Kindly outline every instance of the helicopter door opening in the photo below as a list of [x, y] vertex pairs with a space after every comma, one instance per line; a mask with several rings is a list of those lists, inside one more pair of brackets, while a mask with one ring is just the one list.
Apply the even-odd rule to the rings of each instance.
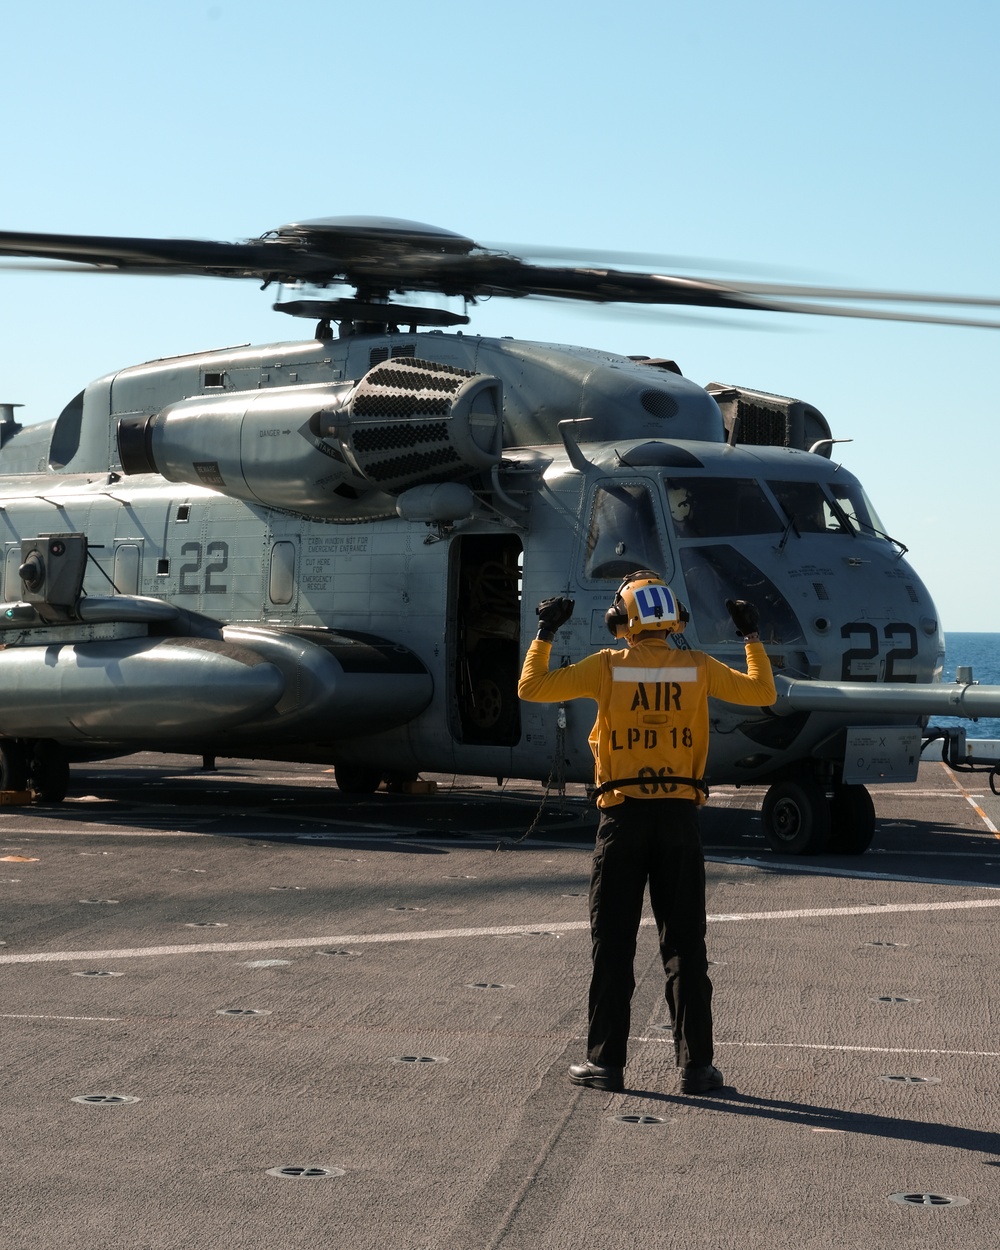
[[470, 744], [515, 745], [521, 737], [517, 684], [520, 668], [520, 615], [522, 542], [515, 536], [465, 535], [455, 540], [453, 547], [458, 547], [457, 574], [452, 584], [457, 593], [457, 609], [454, 615], [456, 658], [453, 674], [460, 740]]

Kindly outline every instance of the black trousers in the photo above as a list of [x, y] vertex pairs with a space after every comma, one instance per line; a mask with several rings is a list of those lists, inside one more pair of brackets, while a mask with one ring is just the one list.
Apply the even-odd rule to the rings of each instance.
[[625, 1066], [630, 1025], [630, 1004], [635, 985], [633, 966], [646, 882], [657, 927], [666, 984], [665, 996], [672, 1023], [677, 1063], [682, 1066], [711, 1064], [713, 1056], [711, 1004], [712, 986], [707, 972], [705, 873], [695, 802], [675, 799], [630, 799], [602, 812], [597, 835], [590, 890], [593, 972], [589, 998], [588, 1060], [617, 1068]]

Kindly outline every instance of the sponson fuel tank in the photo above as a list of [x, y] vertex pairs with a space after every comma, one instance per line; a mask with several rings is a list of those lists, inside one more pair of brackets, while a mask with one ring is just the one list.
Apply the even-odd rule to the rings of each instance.
[[285, 692], [270, 710], [232, 730], [234, 736], [251, 736], [273, 731], [284, 740], [293, 737], [321, 740], [351, 739], [407, 723], [427, 707], [433, 694], [433, 679], [419, 659], [405, 647], [368, 634], [347, 635], [319, 627], [305, 627], [290, 632], [250, 626], [225, 626], [222, 634], [228, 644], [253, 651], [281, 671], [285, 678]]
[[[434, 681], [418, 658], [406, 648], [372, 636], [347, 636], [316, 628], [287, 633], [256, 627], [216, 627], [215, 636], [152, 636], [135, 618], [144, 612], [143, 601], [122, 596], [103, 600], [102, 619], [118, 605], [120, 621], [78, 626], [79, 636], [31, 645], [13, 641], [0, 650], [0, 737], [129, 745], [180, 745], [223, 734], [238, 740], [276, 733], [284, 741], [337, 741], [402, 725], [420, 713], [431, 701]], [[95, 628], [113, 632], [115, 636], [94, 637]], [[75, 627], [63, 627], [53, 632], [65, 636]], [[15, 629], [3, 633], [13, 640]]]
[[147, 636], [29, 646], [8, 646], [0, 655], [0, 733], [7, 737], [43, 737], [65, 742], [91, 741], [118, 742], [185, 739], [196, 732], [219, 732], [255, 716], [274, 706], [285, 690], [285, 678], [279, 669], [251, 650], [207, 638], [151, 638]]

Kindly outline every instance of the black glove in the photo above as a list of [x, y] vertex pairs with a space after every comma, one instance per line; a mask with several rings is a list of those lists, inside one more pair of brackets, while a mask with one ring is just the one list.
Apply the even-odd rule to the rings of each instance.
[[541, 601], [536, 608], [536, 614], [539, 619], [539, 625], [538, 636], [544, 640], [551, 641], [556, 631], [569, 620], [573, 613], [576, 601], [562, 597], [553, 597]]
[[758, 632], [759, 614], [755, 605], [747, 601], [726, 599], [726, 607], [741, 638]]

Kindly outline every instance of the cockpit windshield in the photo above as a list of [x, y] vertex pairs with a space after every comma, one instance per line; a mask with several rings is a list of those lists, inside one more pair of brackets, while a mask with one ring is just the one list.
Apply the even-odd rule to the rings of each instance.
[[678, 477], [664, 480], [670, 515], [678, 537], [703, 539], [756, 534], [781, 533], [787, 522], [781, 520], [757, 482], [751, 479]]
[[766, 484], [774, 494], [788, 521], [798, 533], [836, 533], [849, 535], [853, 533], [847, 515], [826, 496], [818, 482], [797, 480], [793, 481], [770, 481]]
[[869, 534], [888, 539], [881, 521], [860, 484], [844, 479], [831, 481], [827, 484], [835, 500], [850, 522], [862, 533]]
[[585, 574], [588, 578], [619, 580], [640, 568], [650, 568], [662, 573], [666, 571], [652, 499], [646, 485], [608, 482], [595, 490], [586, 548]]
[[761, 639], [766, 643], [789, 643], [803, 641], [802, 630], [792, 608], [773, 582], [755, 565], [729, 544], [697, 544], [684, 548], [680, 554], [685, 590], [688, 595], [692, 624], [701, 645], [731, 643], [737, 639], [726, 604], [727, 599], [745, 598], [753, 601], [759, 610]]

